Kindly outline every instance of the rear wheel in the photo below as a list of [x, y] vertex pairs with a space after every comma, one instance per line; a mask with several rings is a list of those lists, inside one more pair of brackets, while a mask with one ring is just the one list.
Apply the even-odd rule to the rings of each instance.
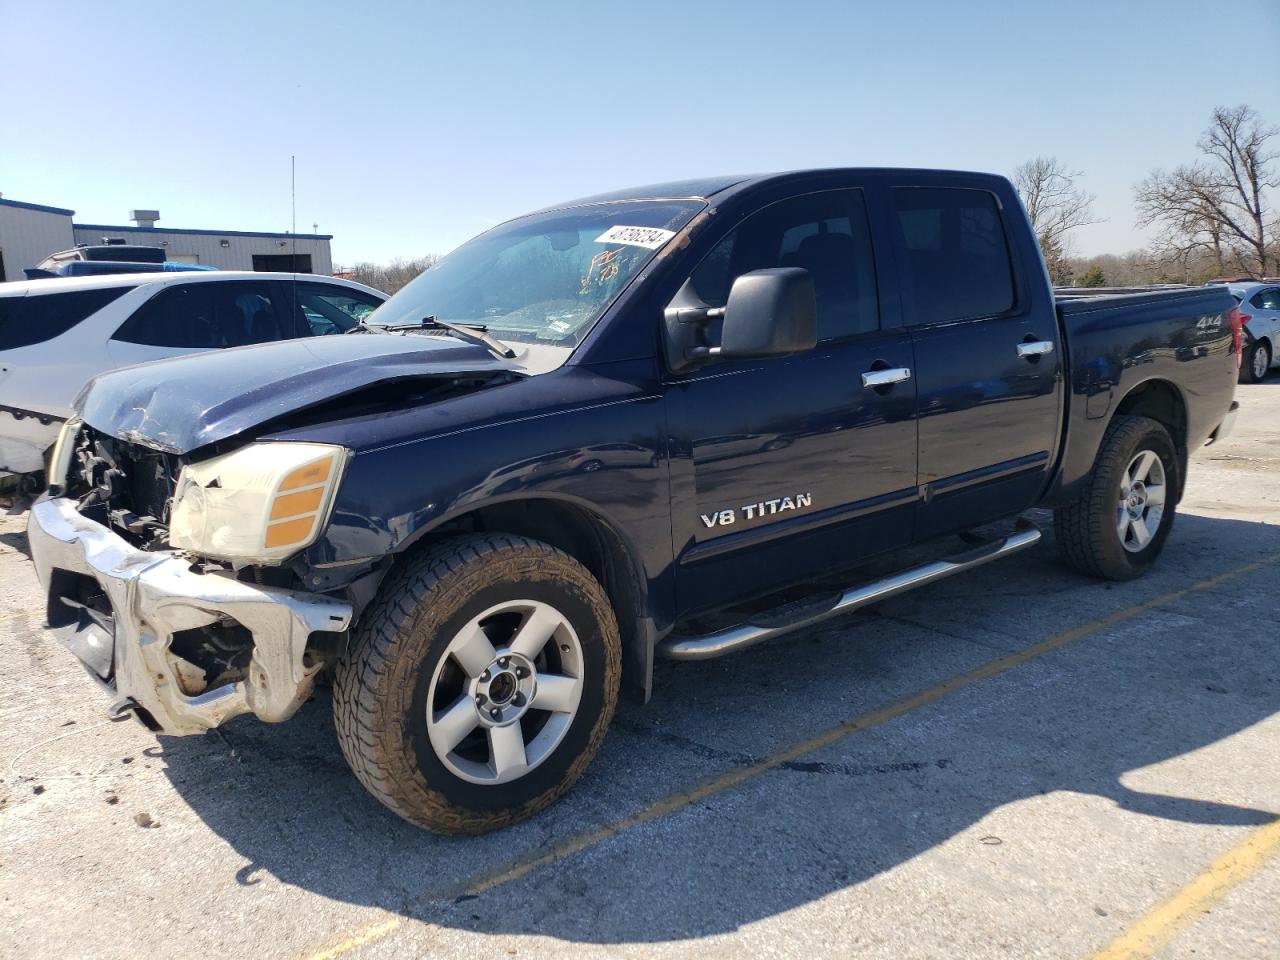
[[1059, 550], [1070, 565], [1089, 575], [1115, 580], [1127, 580], [1139, 576], [1152, 566], [1162, 549], [1173, 523], [1180, 482], [1180, 462], [1172, 439], [1162, 424], [1145, 417], [1119, 416], [1108, 426], [1086, 493], [1074, 502], [1054, 510], [1054, 528]]
[[1271, 346], [1267, 340], [1253, 340], [1251, 347], [1246, 347], [1240, 370], [1239, 379], [1241, 383], [1261, 383], [1265, 378], [1270, 368], [1272, 360]]
[[335, 677], [334, 706], [340, 745], [356, 776], [380, 801], [410, 822], [447, 833], [478, 833], [504, 826], [545, 809], [572, 786], [597, 751], [617, 702], [621, 656], [618, 629], [605, 592], [585, 568], [564, 553], [538, 541], [506, 535], [484, 535], [455, 540], [409, 564], [381, 590]]

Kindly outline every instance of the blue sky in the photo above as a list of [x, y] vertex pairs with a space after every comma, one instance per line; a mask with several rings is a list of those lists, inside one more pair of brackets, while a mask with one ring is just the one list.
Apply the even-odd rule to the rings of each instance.
[[122, 223], [131, 207], [159, 207], [162, 226], [278, 230], [290, 228], [289, 156], [298, 156], [298, 231], [332, 233], [338, 263], [442, 252], [501, 219], [553, 202], [623, 186], [705, 174], [841, 165], [945, 166], [1002, 172], [1035, 154], [1054, 155], [1080, 171], [1106, 222], [1078, 231], [1074, 245], [1080, 253], [1118, 252], [1138, 245], [1130, 189], [1150, 168], [1187, 161], [1214, 105], [1247, 102], [1280, 125], [1280, 1], [1122, 2], [697, 2], [327, 2], [109, 3], [0, 1], [5, 54], [0, 63], [0, 190], [8, 198], [75, 208], [81, 222]]

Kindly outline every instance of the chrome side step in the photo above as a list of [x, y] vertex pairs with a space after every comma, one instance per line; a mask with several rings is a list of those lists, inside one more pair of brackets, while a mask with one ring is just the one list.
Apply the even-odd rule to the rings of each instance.
[[989, 542], [948, 558], [930, 563], [848, 590], [815, 611], [812, 603], [800, 605], [798, 616], [778, 622], [778, 611], [760, 613], [747, 623], [702, 636], [669, 636], [657, 646], [658, 655], [671, 660], [704, 660], [726, 655], [907, 591], [945, 578], [1028, 548], [1040, 541], [1042, 532], [1029, 521], [1020, 517], [1012, 534], [1001, 540]]

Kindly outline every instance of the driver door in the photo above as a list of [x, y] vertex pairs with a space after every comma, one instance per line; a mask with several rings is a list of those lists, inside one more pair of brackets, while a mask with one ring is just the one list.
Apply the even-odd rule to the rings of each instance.
[[[910, 542], [916, 489], [916, 400], [911, 337], [883, 320], [866, 206], [861, 190], [826, 190], [780, 200], [747, 217], [717, 244], [688, 279], [699, 299], [711, 306], [722, 306], [736, 276], [765, 267], [802, 267], [813, 277], [818, 307], [818, 344], [814, 350], [788, 357], [708, 363], [686, 375], [669, 375], [665, 387], [672, 445], [672, 503], [679, 607], [685, 612], [714, 608], [832, 570]], [[905, 370], [894, 382], [864, 385], [863, 374]]]

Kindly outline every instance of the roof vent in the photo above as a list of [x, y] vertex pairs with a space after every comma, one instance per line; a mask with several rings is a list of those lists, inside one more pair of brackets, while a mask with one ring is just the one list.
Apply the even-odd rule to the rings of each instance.
[[137, 209], [130, 211], [129, 217], [138, 227], [145, 228], [154, 228], [156, 223], [160, 217], [158, 210]]

